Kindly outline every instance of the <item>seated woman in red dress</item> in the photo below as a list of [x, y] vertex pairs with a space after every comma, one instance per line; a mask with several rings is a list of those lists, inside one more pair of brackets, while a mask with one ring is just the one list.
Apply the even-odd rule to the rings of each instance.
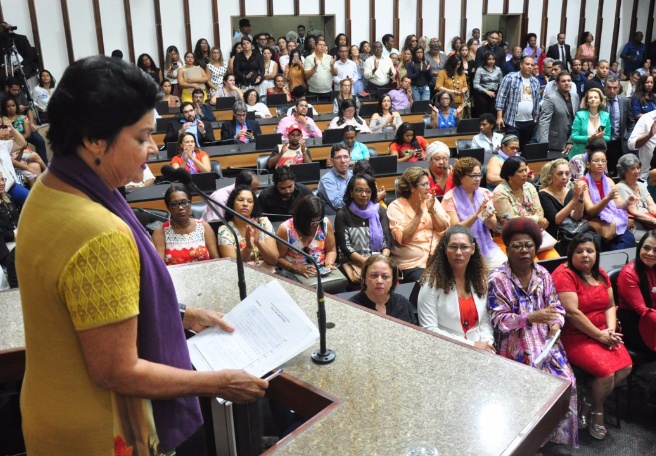
[[166, 192], [164, 198], [165, 203], [170, 213], [170, 220], [166, 222], [153, 231], [152, 238], [156, 249], [167, 265], [174, 265], [219, 258], [216, 236], [209, 224], [199, 219], [191, 219], [191, 192], [181, 184], [173, 184]]
[[210, 172], [211, 169], [209, 155], [205, 152], [197, 148], [196, 139], [194, 135], [188, 132], [185, 132], [179, 136], [177, 149], [178, 155], [174, 156], [171, 161], [171, 165], [175, 168], [182, 166], [184, 166], [186, 170], [193, 174], [195, 173]]
[[653, 356], [656, 360], [656, 230], [651, 230], [644, 235], [636, 248], [636, 255], [635, 260], [625, 265], [619, 275], [617, 284], [618, 294], [618, 316], [622, 323], [622, 330], [626, 346], [631, 350]]
[[426, 155], [426, 149], [428, 145], [427, 141], [423, 137], [415, 135], [414, 127], [409, 123], [405, 122], [398, 127], [394, 141], [390, 143], [389, 148], [391, 155], [396, 155], [399, 162], [406, 162], [404, 161], [414, 162], [419, 160], [423, 160]]
[[632, 369], [632, 361], [622, 341], [622, 334], [616, 332], [617, 320], [612, 288], [608, 276], [599, 266], [599, 251], [590, 232], [575, 236], [568, 246], [568, 261], [557, 268], [552, 275], [560, 300], [566, 311], [566, 323], [562, 330], [561, 338], [571, 365], [577, 366], [594, 377], [588, 391], [591, 403], [584, 397], [579, 415], [579, 428], [588, 428], [590, 435], [600, 440], [606, 437], [607, 431], [604, 425], [603, 409], [605, 401], [616, 385], [626, 379]]
[[426, 160], [429, 165], [428, 170], [430, 187], [429, 191], [436, 196], [441, 196], [454, 187], [450, 166], [449, 165], [450, 151], [447, 145], [439, 141], [433, 141], [426, 149]]

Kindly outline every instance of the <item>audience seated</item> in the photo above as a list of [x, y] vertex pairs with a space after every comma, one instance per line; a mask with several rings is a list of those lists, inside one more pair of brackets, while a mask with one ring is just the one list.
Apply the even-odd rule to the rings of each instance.
[[390, 143], [389, 148], [391, 155], [396, 155], [399, 162], [416, 162], [425, 158], [426, 150], [428, 143], [423, 137], [415, 135], [414, 127], [410, 123], [404, 122], [397, 128], [395, 140]]
[[489, 113], [485, 113], [478, 117], [480, 133], [473, 137], [471, 147], [474, 148], [482, 148], [484, 151], [484, 165], [488, 165], [487, 164], [495, 151], [499, 150], [503, 136], [502, 134], [494, 131], [495, 123], [495, 117]]
[[498, 222], [492, 203], [492, 193], [488, 190], [480, 187], [482, 176], [480, 162], [473, 157], [462, 157], [456, 163], [452, 171], [454, 188], [446, 192], [442, 201], [442, 205], [449, 217], [451, 224], [463, 225], [472, 231], [477, 240], [476, 248], [485, 259], [487, 268], [490, 272], [500, 266], [508, 259], [500, 248], [493, 240], [491, 232], [496, 230]]
[[[565, 256], [572, 234], [580, 224], [588, 225], [583, 221], [584, 211], [584, 194], [587, 190], [587, 184], [579, 179], [574, 185], [570, 187], [570, 169], [567, 160], [560, 158], [544, 165], [541, 172], [539, 197], [544, 212], [544, 216], [548, 223], [546, 230], [552, 237], [558, 240], [555, 248], [561, 256]], [[561, 226], [567, 227], [569, 231], [561, 230]]]
[[356, 108], [356, 112], [360, 110], [361, 104], [358, 96], [354, 94], [352, 90], [353, 84], [352, 79], [342, 79], [339, 83], [338, 88], [338, 92], [337, 96], [333, 99], [333, 108], [332, 112], [336, 115], [339, 114], [342, 101], [346, 99], [351, 99], [355, 102]]
[[366, 121], [356, 114], [357, 106], [355, 102], [351, 99], [346, 99], [341, 102], [339, 115], [333, 118], [327, 128], [330, 129], [343, 128], [347, 125], [352, 125], [361, 133], [371, 133]]
[[622, 338], [627, 349], [656, 359], [656, 295], [652, 284], [656, 283], [656, 230], [650, 230], [641, 239], [636, 248], [636, 255], [635, 260], [625, 265], [620, 273], [617, 281], [618, 301], [617, 317], [622, 323]]
[[248, 105], [243, 101], [236, 101], [233, 106], [233, 120], [222, 122], [221, 129], [221, 141], [233, 139], [236, 142], [249, 143], [256, 140], [261, 133], [262, 135], [260, 126], [257, 120], [246, 120]]
[[211, 121], [205, 122], [197, 117], [196, 109], [191, 102], [183, 102], [180, 107], [180, 111], [181, 115], [176, 117], [177, 122], [172, 122], [168, 124], [164, 140], [165, 143], [178, 141], [179, 137], [187, 133], [191, 135], [199, 146], [202, 146], [215, 141], [214, 133], [211, 125]]
[[301, 126], [301, 128], [303, 139], [312, 138], [322, 138], [322, 132], [311, 117], [308, 116], [309, 103], [307, 101], [304, 96], [303, 96], [296, 99], [296, 106], [292, 113], [288, 113], [288, 115], [280, 120], [276, 129], [276, 133], [281, 133], [283, 141], [288, 139], [287, 134], [290, 126], [297, 124]]
[[312, 163], [310, 149], [306, 147], [302, 134], [302, 127], [298, 124], [291, 124], [287, 131], [287, 135], [288, 141], [281, 144], [272, 152], [267, 164], [268, 168], [275, 168], [283, 166], [288, 166], [303, 163]]
[[282, 74], [277, 74], [274, 79], [274, 85], [267, 90], [267, 95], [273, 95], [286, 94], [286, 100], [288, 103], [292, 101], [292, 97], [289, 91], [284, 77]]
[[195, 138], [190, 132], [185, 132], [180, 135], [177, 142], [177, 154], [171, 160], [171, 165], [175, 168], [182, 166], [191, 173], [196, 173], [209, 172], [211, 168], [209, 155], [205, 152], [199, 149], [196, 144]]
[[[515, 218], [529, 218], [540, 226], [542, 230], [546, 229], [549, 223], [544, 216], [544, 212], [535, 186], [528, 181], [528, 169], [526, 161], [521, 157], [516, 156], [507, 158], [501, 168], [500, 175], [503, 180], [494, 190], [493, 195], [494, 206], [499, 220], [502, 225]], [[538, 259], [558, 258], [560, 256], [554, 248], [550, 248], [540, 251], [542, 241], [536, 248]], [[506, 242], [498, 237], [494, 240], [505, 252]], [[543, 232], [543, 237], [551, 237]]]
[[50, 98], [55, 88], [56, 82], [51, 73], [48, 70], [44, 69], [39, 72], [39, 81], [38, 85], [34, 87], [31, 94], [34, 101], [34, 104], [38, 111], [39, 123], [42, 124], [48, 123], [47, 108]]
[[277, 222], [286, 220], [292, 216], [295, 207], [298, 202], [306, 196], [312, 195], [312, 190], [305, 185], [296, 182], [296, 177], [292, 169], [288, 167], [278, 167], [273, 173], [273, 183], [260, 192], [258, 199], [259, 206], [263, 214], [266, 214], [269, 219]]
[[336, 214], [337, 210], [344, 206], [343, 198], [349, 181], [353, 174], [351, 169], [349, 169], [350, 163], [350, 157], [349, 152], [344, 143], [339, 143], [332, 146], [330, 152], [330, 158], [333, 164], [332, 168], [322, 175], [318, 185], [318, 196], [326, 208], [326, 213], [330, 215]]
[[569, 349], [566, 353], [562, 342], [558, 339], [549, 352], [547, 363], [537, 359], [548, 343], [565, 324], [565, 309], [560, 301], [554, 281], [546, 269], [534, 262], [537, 250], [542, 241], [541, 228], [529, 218], [515, 219], [508, 222], [503, 228], [502, 237], [508, 253], [508, 262], [491, 274], [489, 283], [488, 298], [491, 321], [495, 329], [500, 335], [497, 345], [499, 355], [553, 375], [571, 383], [572, 390], [567, 411], [547, 440], [578, 448], [577, 398], [577, 382], [568, 360]]
[[507, 134], [501, 139], [500, 148], [495, 151], [489, 159], [486, 168], [486, 180], [488, 188], [492, 190], [498, 185], [502, 183], [503, 179], [500, 174], [501, 168], [503, 164], [509, 157], [518, 156], [520, 151], [519, 144], [519, 138], [513, 134]]
[[2, 124], [11, 124], [17, 131], [23, 135], [27, 142], [33, 144], [43, 163], [48, 163], [45, 140], [38, 132], [36, 126], [30, 119], [31, 116], [24, 115], [19, 113], [18, 99], [11, 95], [2, 101], [2, 113], [3, 117]]
[[0, 170], [5, 180], [5, 190], [18, 205], [22, 206], [28, 197], [29, 191], [22, 183], [16, 173], [14, 160], [11, 158], [11, 154], [22, 150], [27, 144], [25, 138], [16, 130], [10, 125], [6, 125], [6, 128], [0, 128]]
[[209, 79], [206, 72], [200, 65], [195, 62], [195, 58], [193, 52], [186, 52], [184, 56], [185, 65], [177, 70], [177, 74], [178, 86], [181, 91], [181, 102], [192, 102], [192, 93], [194, 89], [198, 89], [205, 90], [206, 86], [205, 85]]
[[398, 270], [393, 260], [386, 255], [374, 254], [365, 261], [362, 268], [362, 276], [360, 281], [362, 290], [348, 300], [377, 312], [416, 325], [417, 321], [410, 301], [405, 297], [394, 292], [398, 281]]
[[620, 198], [627, 201], [631, 195], [635, 197], [635, 204], [627, 205], [627, 211], [633, 218], [635, 224], [634, 235], [636, 239], [641, 239], [646, 232], [656, 228], [656, 204], [649, 192], [645, 183], [638, 180], [640, 176], [641, 165], [640, 161], [636, 155], [630, 153], [621, 157], [617, 164], [617, 168], [620, 181], [617, 185]]
[[400, 82], [400, 86], [395, 89], [390, 90], [387, 94], [392, 99], [392, 108], [396, 110], [410, 110], [414, 101], [410, 77], [402, 74], [399, 78]]
[[343, 143], [349, 152], [351, 165], [362, 160], [368, 160], [370, 157], [369, 149], [365, 144], [356, 140], [358, 131], [354, 126], [348, 125], [343, 128]]
[[194, 108], [194, 112], [197, 120], [198, 119], [203, 122], [211, 128], [211, 122], [216, 122], [217, 120], [214, 115], [212, 107], [209, 102], [203, 102], [205, 95], [204, 91], [198, 89], [194, 89], [192, 93], [192, 104]]
[[346, 277], [354, 284], [359, 284], [364, 276], [362, 272], [363, 265], [369, 256], [379, 253], [390, 257], [393, 240], [389, 228], [389, 222], [385, 209], [378, 204], [378, 192], [374, 178], [366, 174], [357, 174], [350, 179], [343, 197], [344, 206], [338, 210], [335, 220], [335, 235], [339, 253], [339, 262]]
[[428, 174], [424, 169], [417, 167], [410, 167], [405, 170], [397, 185], [397, 191], [400, 196], [389, 205], [387, 213], [390, 223], [390, 230], [395, 241], [392, 247], [392, 255], [403, 275], [401, 279], [402, 283], [410, 283], [419, 280], [426, 267], [427, 260], [439, 241], [439, 233], [444, 231], [450, 225], [450, 220], [442, 206], [433, 194], [429, 193], [429, 184]]
[[272, 117], [268, 106], [263, 103], [259, 101], [259, 96], [257, 90], [253, 89], [248, 89], [244, 94], [244, 101], [247, 105], [248, 112], [254, 112], [257, 119], [258, 118], [268, 118]]
[[170, 214], [170, 219], [154, 230], [152, 234], [153, 243], [163, 261], [168, 265], [174, 265], [219, 258], [216, 236], [211, 227], [204, 221], [191, 218], [191, 191], [181, 184], [172, 184], [165, 194], [164, 199], [167, 208]]
[[494, 345], [494, 337], [487, 308], [487, 284], [488, 272], [485, 264], [484, 255], [480, 250], [474, 234], [466, 226], [456, 225], [448, 228], [440, 240], [432, 256], [420, 281], [421, 285], [417, 305], [419, 324], [429, 330], [458, 341], [492, 353], [496, 352]]
[[234, 97], [238, 101], [243, 101], [243, 93], [236, 85], [235, 75], [229, 72], [225, 74], [223, 81], [223, 86], [217, 90], [215, 94], [211, 97], [210, 102], [211, 105], [216, 105], [216, 99], [220, 97]]
[[[239, 187], [248, 186], [255, 192], [257, 192], [260, 182], [259, 176], [254, 171], [248, 170], [243, 170], [235, 177], [235, 183], [215, 190], [211, 195], [212, 199], [221, 203], [226, 204], [231, 193], [234, 188]], [[202, 220], [208, 223], [217, 222], [222, 222], [226, 211], [219, 207], [215, 209], [210, 205], [206, 205], [202, 216]]]
[[[225, 212], [225, 221], [236, 231], [242, 259], [244, 263], [259, 267], [267, 272], [273, 273], [278, 260], [278, 251], [275, 239], [255, 229], [242, 220], [236, 217], [231, 212]], [[273, 232], [273, 227], [267, 217], [262, 217], [255, 192], [250, 185], [241, 185], [234, 188], [229, 195], [226, 206], [234, 210], [241, 215], [255, 222], [263, 229], [269, 232]], [[229, 258], [236, 259], [237, 252], [235, 246], [235, 237], [225, 224], [219, 227], [217, 236], [219, 252], [222, 258]]]
[[602, 237], [604, 250], [613, 250], [633, 247], [635, 243], [635, 238], [629, 227], [629, 221], [627, 211], [627, 206], [636, 204], [636, 197], [630, 194], [626, 201], [620, 195], [619, 190], [613, 181], [605, 175], [607, 162], [604, 148], [605, 142], [598, 140], [587, 144], [587, 173], [582, 179], [587, 185], [587, 191], [583, 193], [586, 217], [587, 215], [590, 226]]
[[435, 94], [435, 99], [439, 101], [437, 106], [431, 105], [431, 111], [430, 128], [455, 128], [460, 117], [464, 109], [464, 104], [461, 104], [457, 109], [453, 107], [454, 103], [454, 98], [452, 94], [445, 90], [441, 90]]
[[592, 237], [588, 232], [574, 237], [568, 248], [567, 263], [562, 264], [553, 272], [553, 281], [567, 316], [567, 323], [562, 330], [561, 339], [570, 363], [590, 374], [593, 378], [585, 396], [579, 413], [579, 428], [583, 429], [587, 428], [592, 437], [600, 440], [605, 438], [608, 432], [604, 424], [604, 403], [614, 387], [626, 379], [632, 369], [632, 361], [622, 341], [623, 337], [617, 326], [616, 309], [610, 280], [599, 264], [599, 250]]
[[398, 128], [403, 122], [400, 114], [392, 106], [392, 98], [388, 93], [379, 98], [377, 110], [372, 116], [370, 120], [369, 126], [371, 133], [395, 133]]
[[449, 164], [450, 151], [447, 145], [439, 141], [434, 141], [426, 147], [426, 160], [429, 165], [427, 169], [430, 185], [429, 192], [437, 196], [441, 196], [453, 188], [453, 181], [451, 172], [451, 168]]

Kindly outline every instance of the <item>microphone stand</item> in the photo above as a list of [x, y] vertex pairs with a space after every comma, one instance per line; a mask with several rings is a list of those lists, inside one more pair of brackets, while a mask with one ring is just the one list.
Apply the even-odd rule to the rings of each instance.
[[[318, 364], [329, 364], [335, 360], [336, 356], [334, 351], [326, 347], [326, 322], [325, 301], [319, 265], [314, 258], [291, 244], [287, 241], [270, 232], [266, 231], [256, 223], [220, 202], [213, 199], [205, 193], [193, 183], [191, 176], [187, 170], [182, 167], [175, 169], [169, 166], [173, 171], [173, 178], [178, 180], [182, 183], [190, 186], [208, 204], [216, 211], [217, 206], [248, 224], [257, 230], [266, 234], [311, 262], [315, 268], [317, 273], [317, 296], [318, 310], [317, 314], [320, 336], [320, 345], [319, 350], [314, 350], [311, 355], [311, 359]], [[237, 250], [237, 264], [239, 280], [244, 280], [244, 296], [240, 298], [245, 300], [245, 284], [243, 267], [243, 263], [238, 245], [238, 239], [236, 234], [228, 223], [223, 222], [230, 229], [234, 237]], [[167, 166], [163, 166], [162, 171], [163, 175]], [[167, 168], [166, 173], [171, 172]], [[241, 282], [240, 284], [240, 296], [241, 294]]]

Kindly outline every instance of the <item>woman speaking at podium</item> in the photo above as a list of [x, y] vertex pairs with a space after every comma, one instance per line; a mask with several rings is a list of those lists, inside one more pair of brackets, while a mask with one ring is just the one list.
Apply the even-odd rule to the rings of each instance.
[[49, 104], [50, 130], [48, 135], [54, 155], [50, 169], [36, 183], [23, 211], [18, 239], [17, 262], [24, 319], [27, 361], [21, 400], [24, 435], [28, 454], [68, 455], [73, 454], [95, 455], [110, 454], [116, 448], [134, 455], [166, 453], [176, 449], [178, 455], [196, 454], [202, 420], [196, 395], [216, 396], [240, 403], [260, 398], [269, 384], [242, 371], [193, 372], [182, 327], [197, 330], [212, 325], [226, 326], [218, 313], [179, 306], [170, 276], [147, 235], [117, 188], [131, 181], [140, 181], [150, 153], [158, 153], [151, 134], [154, 128], [154, 108], [160, 96], [156, 83], [146, 73], [120, 60], [98, 56], [77, 61], [67, 68]]

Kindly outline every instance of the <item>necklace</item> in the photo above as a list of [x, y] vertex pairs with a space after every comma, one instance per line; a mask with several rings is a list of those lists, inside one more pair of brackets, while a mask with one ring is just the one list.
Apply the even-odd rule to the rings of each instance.
[[583, 277], [587, 279], [592, 278], [592, 274], [582, 274]]
[[594, 115], [590, 113], [589, 114], [589, 118], [597, 118], [599, 117], [599, 113], [598, 113], [595, 115]]

